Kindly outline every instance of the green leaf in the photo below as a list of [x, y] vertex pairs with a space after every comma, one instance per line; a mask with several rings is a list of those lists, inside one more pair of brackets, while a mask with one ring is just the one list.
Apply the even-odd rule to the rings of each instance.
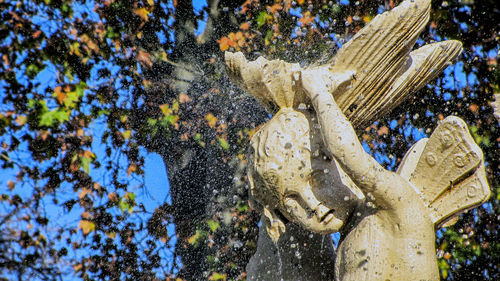
[[85, 156], [81, 156], [80, 159], [80, 163], [82, 167], [87, 174], [89, 174], [90, 168], [90, 164], [92, 160], [92, 159], [89, 158]]
[[40, 70], [38, 66], [35, 64], [31, 64], [26, 67], [26, 74], [27, 74], [29, 78], [33, 79], [38, 74]]
[[224, 139], [219, 137], [218, 139], [219, 143], [224, 150], [228, 150], [229, 149], [229, 145], [227, 141]]
[[228, 277], [227, 276], [226, 274], [222, 274], [215, 272], [210, 276], [210, 280], [224, 280]]
[[135, 194], [131, 192], [128, 192], [122, 197], [120, 201], [119, 206], [122, 212], [128, 211], [131, 214], [133, 211], [134, 206], [136, 205], [135, 200]]
[[213, 220], [209, 220], [208, 219], [207, 224], [212, 232], [215, 232], [220, 226], [219, 222]]
[[261, 11], [258, 16], [256, 21], [259, 28], [265, 24], [266, 22], [270, 17], [270, 16], [267, 12]]
[[79, 96], [77, 92], [69, 92], [66, 94], [66, 98], [64, 101], [64, 105], [69, 108], [74, 108], [74, 107], [76, 103], [79, 99]]
[[42, 113], [39, 124], [41, 126], [47, 126], [49, 127], [55, 125], [55, 121], [57, 121], [60, 123], [62, 123], [69, 120], [70, 113], [71, 112], [63, 109], [58, 109], [60, 110], [49, 111]]
[[54, 121], [54, 116], [53, 112], [45, 112], [47, 113], [43, 113], [40, 119], [39, 125], [42, 126], [49, 126], [49, 127], [53, 125]]

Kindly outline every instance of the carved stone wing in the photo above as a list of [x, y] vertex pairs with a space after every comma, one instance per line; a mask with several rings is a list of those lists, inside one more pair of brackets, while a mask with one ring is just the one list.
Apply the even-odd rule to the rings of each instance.
[[425, 27], [429, 19], [430, 0], [413, 0], [405, 1], [392, 10], [377, 16], [340, 49], [335, 56], [329, 63], [331, 73], [341, 73], [347, 70], [355, 71], [356, 79], [348, 91], [334, 93], [335, 99], [355, 128], [362, 128], [393, 109], [410, 96], [409, 94], [421, 88], [443, 70], [450, 61], [457, 57], [461, 50], [461, 43], [457, 41], [446, 41], [426, 46], [409, 53], [421, 32]]
[[368, 92], [382, 91], [387, 84], [387, 80], [395, 79], [419, 35], [429, 20], [430, 0], [418, 0], [416, 1], [405, 1], [392, 10], [376, 16], [376, 17], [356, 34], [340, 49], [330, 62], [332, 72], [342, 72], [347, 69], [356, 71], [357, 80], [349, 91], [336, 98], [336, 102], [341, 106], [353, 104], [362, 92], [368, 98]]
[[457, 117], [450, 116], [439, 125], [428, 140], [422, 140], [413, 147], [404, 158], [398, 173], [409, 180], [420, 195], [429, 210], [432, 221], [437, 225], [442, 225], [465, 210], [472, 208], [486, 201], [489, 197], [491, 192], [486, 177], [482, 152], [472, 138], [464, 121]]
[[[334, 80], [348, 73], [355, 73], [354, 79], [349, 81], [351, 87], [337, 87], [332, 89], [336, 102], [349, 119], [356, 130], [362, 129], [393, 109], [434, 78], [454, 59], [460, 54], [462, 48], [460, 42], [452, 40], [431, 44], [410, 52], [420, 33], [425, 27], [429, 19], [430, 0], [407, 0], [392, 10], [377, 16], [346, 43], [328, 63], [320, 66], [313, 66], [308, 70], [327, 71], [331, 80], [327, 84], [336, 84]], [[261, 57], [253, 62], [247, 61], [242, 53], [234, 53], [226, 52], [225, 57], [228, 73], [232, 80], [259, 100], [271, 113], [275, 113], [277, 107], [295, 107], [306, 101], [304, 94], [295, 88], [292, 79], [281, 79], [289, 84], [282, 87], [270, 87], [268, 81], [264, 81], [265, 73], [274, 73], [278, 76], [288, 77], [290, 73], [301, 70], [298, 64], [292, 64], [277, 60], [270, 61]]]
[[448, 66], [450, 61], [456, 58], [460, 53], [462, 49], [461, 42], [450, 40], [427, 45], [412, 52], [407, 56], [405, 63], [401, 69], [401, 74], [387, 83], [384, 88], [379, 91], [374, 91], [364, 92], [369, 96], [365, 96], [366, 102], [359, 98], [351, 105], [352, 111], [346, 111], [355, 128], [363, 128], [388, 113], [404, 101], [411, 97], [411, 94], [417, 91], [437, 76]]

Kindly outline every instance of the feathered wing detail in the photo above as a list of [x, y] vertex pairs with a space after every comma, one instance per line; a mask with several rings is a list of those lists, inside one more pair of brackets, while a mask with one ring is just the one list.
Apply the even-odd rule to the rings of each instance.
[[[429, 19], [430, 0], [407, 0], [392, 10], [377, 16], [348, 41], [327, 64], [311, 67], [310, 70], [316, 69], [318, 73], [325, 72], [330, 76], [333, 94], [337, 103], [357, 130], [362, 129], [400, 104], [441, 72], [451, 60], [455, 59], [461, 51], [461, 43], [457, 41], [446, 41], [428, 45], [409, 53], [420, 33], [425, 27]], [[282, 87], [270, 87], [268, 81], [264, 81], [265, 73], [271, 73], [288, 78], [288, 73], [300, 71], [300, 66], [277, 60], [269, 61], [261, 57], [253, 62], [247, 61], [242, 53], [226, 53], [225, 57], [228, 73], [232, 80], [254, 96], [273, 114], [277, 107], [295, 107], [307, 101], [304, 94], [294, 88], [293, 81]], [[345, 77], [348, 73], [355, 73], [352, 80]]]
[[432, 221], [437, 225], [441, 225], [467, 209], [472, 208], [487, 200], [490, 195], [490, 189], [486, 180], [482, 152], [472, 138], [464, 121], [457, 117], [449, 116], [439, 125], [427, 141], [422, 142], [426, 147], [422, 147], [418, 142], [405, 158], [412, 158], [403, 162], [398, 172], [404, 177], [409, 179], [429, 210]]
[[[395, 8], [377, 16], [342, 47], [329, 63], [331, 73], [341, 73], [348, 69], [356, 72], [356, 80], [348, 91], [339, 94], [335, 96], [336, 101], [342, 109], [347, 109], [360, 100], [362, 105], [367, 100], [371, 100], [378, 92], [386, 92], [388, 88], [399, 76], [410, 52], [420, 33], [425, 27], [429, 19], [430, 0], [417, 0], [413, 1], [405, 1]], [[348, 117], [352, 116], [356, 109], [351, 113], [347, 113]]]
[[404, 101], [411, 97], [411, 94], [417, 91], [437, 76], [448, 66], [449, 62], [456, 58], [461, 53], [462, 45], [459, 41], [450, 40], [427, 45], [412, 52], [407, 57], [406, 61], [402, 68], [403, 73], [390, 82], [381, 92], [373, 92], [371, 97], [364, 100], [357, 99], [363, 105], [355, 105], [353, 111], [348, 113], [351, 121], [356, 128], [362, 128], [388, 113]]

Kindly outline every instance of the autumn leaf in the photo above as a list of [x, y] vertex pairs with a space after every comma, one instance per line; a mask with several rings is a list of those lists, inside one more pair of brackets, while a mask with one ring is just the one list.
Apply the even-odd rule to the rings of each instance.
[[143, 8], [139, 8], [135, 10], [134, 13], [140, 17], [145, 21], [148, 21], [149, 17], [148, 18], [149, 12], [147, 9]]
[[245, 22], [240, 25], [240, 29], [244, 30], [248, 30], [250, 27], [250, 26], [249, 22]]
[[15, 183], [13, 181], [9, 180], [7, 183], [7, 184], [9, 191], [12, 191], [15, 187]]
[[179, 103], [186, 103], [191, 101], [191, 99], [188, 95], [184, 93], [180, 93], [179, 96]]
[[117, 202], [118, 200], [118, 196], [116, 192], [112, 192], [108, 194], [108, 199], [112, 202]]
[[167, 104], [163, 104], [159, 106], [164, 116], [167, 117], [173, 114], [174, 110]]
[[54, 88], [54, 95], [59, 104], [63, 104], [66, 98], [66, 94], [62, 91], [62, 87], [60, 86], [58, 86]]
[[85, 197], [86, 195], [90, 195], [91, 194], [91, 190], [87, 188], [83, 188], [79, 193], [78, 198], [81, 199]]
[[127, 169], [127, 175], [129, 176], [132, 174], [130, 173], [136, 172], [137, 168], [137, 165], [134, 163], [132, 163], [132, 165], [131, 163]]
[[40, 30], [37, 31], [32, 34], [34, 35], [32, 35], [35, 40], [37, 38], [41, 35], [42, 31]]
[[132, 131], [130, 130], [126, 130], [122, 132], [122, 134], [125, 139], [129, 139], [131, 137]]
[[120, 200], [119, 206], [122, 212], [128, 211], [131, 214], [133, 211], [134, 206], [136, 205], [135, 200], [135, 194], [131, 192], [127, 192], [124, 197], [121, 198], [121, 202]]
[[209, 280], [226, 280], [227, 278], [227, 274], [222, 274], [215, 272], [209, 277]]
[[207, 121], [208, 125], [210, 128], [214, 128], [216, 124], [217, 120], [217, 119], [212, 113], [208, 113], [205, 117], [206, 121]]
[[83, 267], [83, 265], [81, 264], [77, 264], [73, 266], [73, 268], [75, 272], [79, 272]]
[[385, 135], [389, 133], [389, 130], [387, 126], [384, 126], [380, 127], [380, 128], [377, 133], [378, 133], [379, 136]]
[[148, 53], [144, 51], [140, 50], [139, 50], [136, 57], [138, 62], [143, 66], [153, 67], [153, 64], [151, 60], [151, 54]]
[[308, 11], [303, 14], [303, 15], [299, 20], [299, 21], [301, 24], [301, 26], [304, 26], [309, 24], [313, 22], [314, 21], [314, 17], [312, 17], [310, 11]]
[[229, 43], [230, 39], [227, 37], [223, 37], [217, 41], [219, 44], [220, 49], [221, 51], [225, 51], [229, 49], [230, 45]]
[[195, 233], [195, 234], [188, 238], [188, 243], [192, 245], [196, 246], [198, 240], [201, 236], [201, 234], [199, 230], [198, 229]]
[[86, 235], [91, 232], [95, 230], [95, 224], [93, 222], [86, 220], [81, 220], [79, 223], [79, 227], [82, 231], [84, 235]]
[[282, 9], [282, 6], [279, 4], [274, 4], [274, 5], [269, 7], [269, 11], [272, 15], [273, 14]]
[[20, 126], [24, 126], [22, 125], [26, 124], [27, 120], [27, 117], [23, 115], [19, 115], [16, 117], [16, 121], [15, 119], [16, 123]]

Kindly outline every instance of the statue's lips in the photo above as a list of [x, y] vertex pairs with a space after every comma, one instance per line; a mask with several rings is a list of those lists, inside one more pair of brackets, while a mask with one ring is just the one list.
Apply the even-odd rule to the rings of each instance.
[[[288, 211], [289, 218], [290, 216], [290, 221], [294, 222], [311, 231], [324, 234], [337, 232], [342, 227], [344, 222], [335, 216], [335, 210], [327, 207], [322, 204], [318, 204], [314, 210], [306, 210], [302, 208], [298, 209], [295, 204], [293, 207], [293, 211]], [[291, 200], [287, 200], [284, 205], [291, 207], [293, 203]]]

